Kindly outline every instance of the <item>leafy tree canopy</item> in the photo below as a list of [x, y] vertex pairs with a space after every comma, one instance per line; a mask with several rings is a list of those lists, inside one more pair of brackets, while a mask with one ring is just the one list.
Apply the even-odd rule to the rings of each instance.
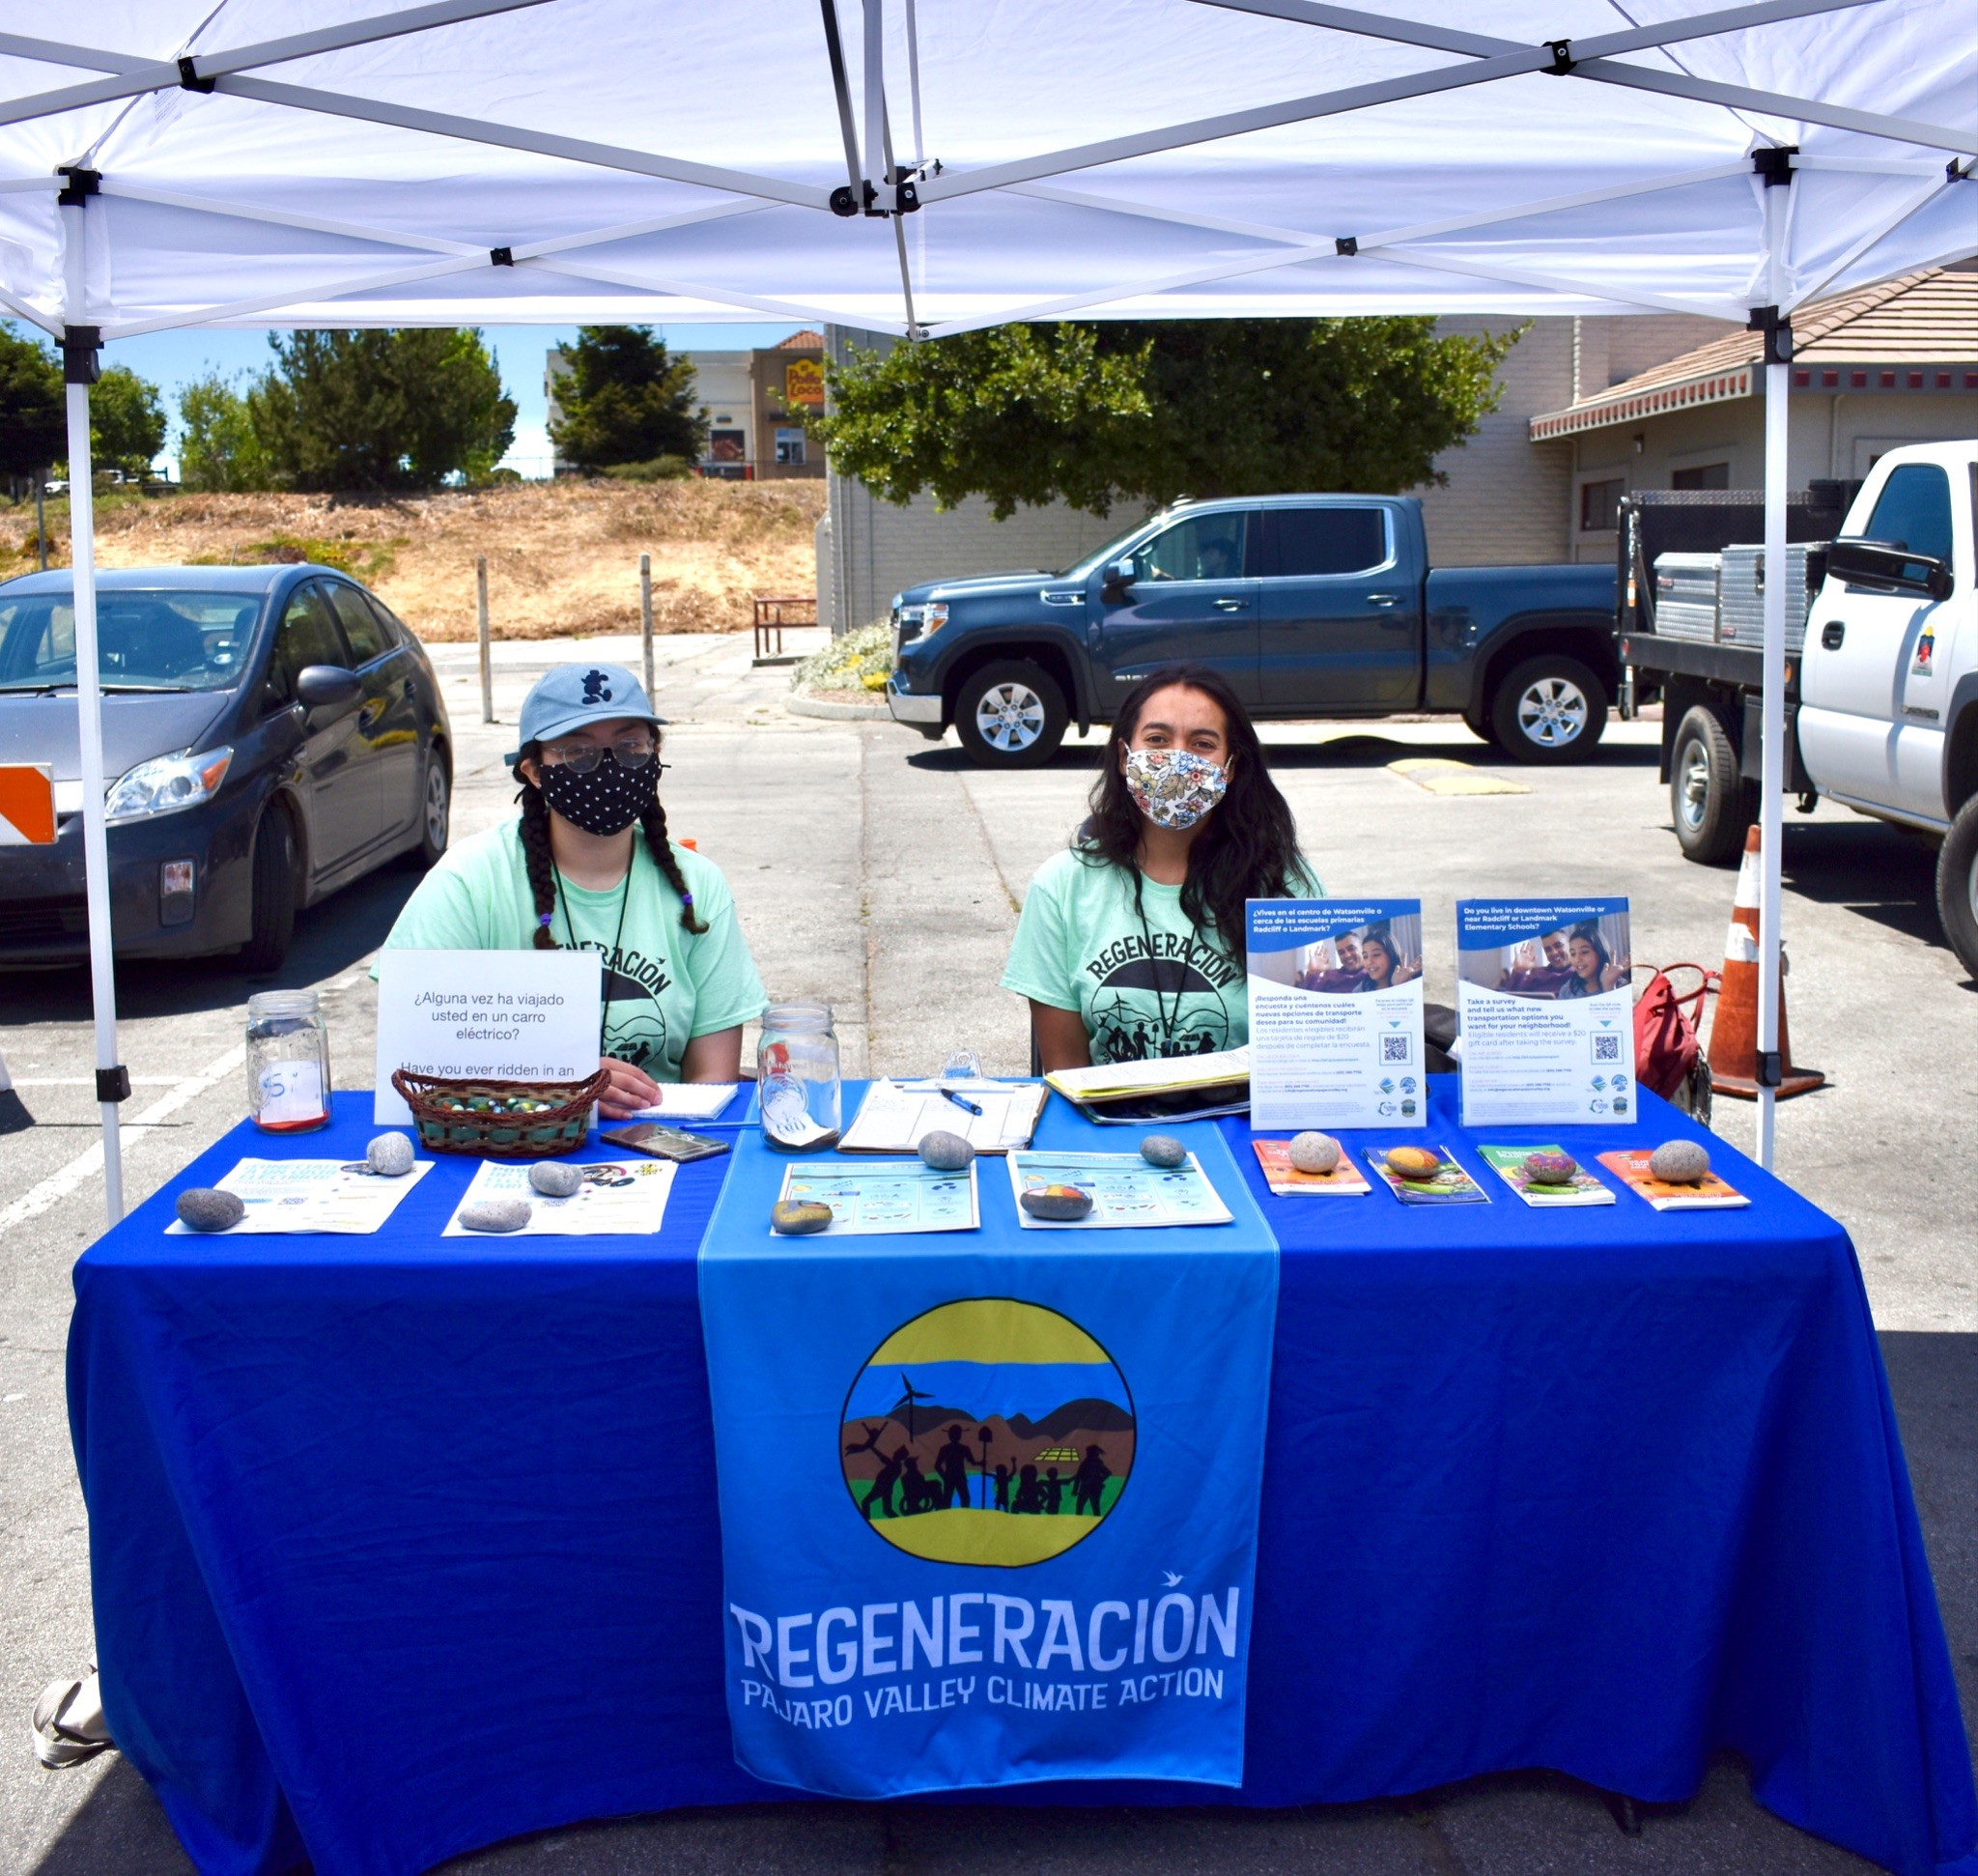
[[478, 331], [468, 328], [409, 328], [375, 330], [306, 330], [269, 337], [276, 364], [245, 396], [248, 420], [268, 478], [278, 485], [312, 491], [407, 490], [433, 487], [455, 475], [484, 479], [512, 442], [517, 407], [504, 393], [498, 372]]
[[673, 355], [648, 326], [581, 327], [576, 344], [563, 349], [568, 369], [555, 388], [562, 415], [550, 426], [551, 439], [564, 459], [584, 469], [601, 469], [623, 464], [647, 464], [667, 457], [698, 460], [707, 437], [707, 412], [697, 404], [695, 374], [691, 360]]
[[46, 348], [10, 328], [0, 326], [0, 475], [31, 477], [43, 474], [67, 455], [65, 404], [60, 367]]
[[1103, 515], [1113, 501], [1314, 491], [1391, 493], [1445, 480], [1433, 468], [1435, 455], [1466, 440], [1499, 400], [1493, 371], [1518, 336], [1437, 336], [1429, 318], [1367, 317], [1008, 326], [876, 353], [857, 352], [830, 372], [834, 407], [820, 426], [835, 466], [899, 504], [926, 489], [946, 507], [974, 493], [988, 497], [998, 518], [1057, 499]]
[[166, 440], [166, 419], [158, 387], [123, 365], [104, 368], [90, 393], [92, 454], [95, 469], [117, 469], [138, 476], [150, 469]]
[[179, 402], [182, 434], [180, 447], [181, 480], [185, 489], [209, 492], [234, 492], [269, 487], [271, 479], [266, 454], [255, 432], [247, 399], [214, 370], [184, 385]]

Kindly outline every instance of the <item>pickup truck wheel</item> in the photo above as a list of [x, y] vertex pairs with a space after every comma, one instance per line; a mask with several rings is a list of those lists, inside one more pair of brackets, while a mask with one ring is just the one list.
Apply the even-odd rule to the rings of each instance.
[[239, 952], [239, 963], [246, 973], [258, 975], [279, 970], [291, 946], [298, 894], [297, 855], [294, 832], [287, 812], [277, 804], [269, 804], [257, 827], [251, 867], [251, 937]]
[[1681, 720], [1674, 742], [1670, 780], [1670, 809], [1677, 839], [1685, 858], [1702, 865], [1722, 865], [1742, 854], [1748, 828], [1757, 811], [1756, 784], [1740, 775], [1738, 757], [1717, 714], [1702, 705], [1692, 707]]
[[1586, 665], [1563, 654], [1542, 654], [1515, 667], [1498, 686], [1490, 706], [1493, 739], [1517, 760], [1529, 763], [1563, 763], [1586, 759], [1604, 732], [1608, 699], [1603, 684]]
[[1978, 980], [1978, 795], [1966, 801], [1955, 818], [1940, 849], [1936, 878], [1936, 894], [1940, 920], [1945, 936], [1967, 973]]
[[1069, 719], [1060, 689], [1047, 672], [1031, 663], [1009, 661], [992, 664], [966, 679], [957, 697], [953, 720], [963, 748], [978, 765], [995, 768], [1028, 768], [1043, 765], [1060, 749]]

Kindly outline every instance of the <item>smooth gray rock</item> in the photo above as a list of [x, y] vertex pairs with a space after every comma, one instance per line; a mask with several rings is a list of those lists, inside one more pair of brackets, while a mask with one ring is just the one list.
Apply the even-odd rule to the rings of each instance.
[[1304, 1173], [1316, 1175], [1329, 1174], [1339, 1166], [1342, 1155], [1341, 1144], [1334, 1138], [1319, 1131], [1304, 1131], [1293, 1137], [1288, 1147], [1288, 1156], [1294, 1169]]
[[1177, 1169], [1186, 1163], [1188, 1151], [1183, 1142], [1172, 1136], [1156, 1134], [1143, 1138], [1140, 1149], [1143, 1158], [1151, 1165], [1163, 1169]]
[[1689, 1139], [1678, 1139], [1666, 1142], [1654, 1149], [1650, 1157], [1650, 1172], [1655, 1179], [1672, 1183], [1696, 1183], [1710, 1172], [1709, 1151], [1700, 1143]]
[[1090, 1193], [1077, 1187], [1058, 1185], [1024, 1190], [1020, 1202], [1023, 1208], [1035, 1218], [1047, 1221], [1071, 1221], [1086, 1217], [1092, 1208], [1093, 1202]]
[[398, 1132], [389, 1132], [374, 1137], [367, 1149], [367, 1163], [374, 1174], [389, 1177], [403, 1177], [410, 1172], [415, 1162], [414, 1148], [409, 1136]]
[[533, 1164], [528, 1173], [529, 1183], [535, 1191], [549, 1197], [561, 1198], [572, 1196], [579, 1191], [584, 1181], [581, 1168], [566, 1162], [548, 1160]]
[[204, 1232], [223, 1231], [242, 1220], [245, 1212], [243, 1202], [233, 1193], [214, 1188], [189, 1188], [181, 1194], [176, 1203], [177, 1215], [189, 1229]]
[[832, 1208], [827, 1204], [815, 1201], [780, 1201], [773, 1206], [771, 1219], [773, 1230], [779, 1235], [809, 1235], [824, 1231], [832, 1222], [834, 1215]]
[[975, 1149], [964, 1137], [949, 1131], [938, 1130], [924, 1135], [918, 1143], [918, 1155], [928, 1167], [941, 1172], [958, 1172], [966, 1169], [975, 1157]]
[[528, 1223], [532, 1213], [532, 1207], [528, 1201], [518, 1198], [502, 1198], [478, 1202], [463, 1207], [458, 1214], [460, 1223], [466, 1229], [474, 1232], [503, 1234], [519, 1231]]

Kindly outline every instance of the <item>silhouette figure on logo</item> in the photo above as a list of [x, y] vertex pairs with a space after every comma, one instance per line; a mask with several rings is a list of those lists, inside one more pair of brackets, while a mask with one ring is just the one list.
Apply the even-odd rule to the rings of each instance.
[[999, 1464], [994, 1470], [994, 1510], [1007, 1513], [1010, 1509], [1010, 1466], [1006, 1464]]
[[1096, 1517], [1100, 1515], [1102, 1496], [1105, 1485], [1112, 1476], [1110, 1469], [1104, 1463], [1102, 1446], [1093, 1444], [1087, 1447], [1085, 1456], [1074, 1475], [1074, 1515], [1087, 1514]]
[[1015, 1514], [1041, 1514], [1044, 1509], [1044, 1489], [1037, 1477], [1037, 1466], [1031, 1463], [1021, 1467], [1018, 1487], [1011, 1509]]
[[941, 1498], [941, 1488], [920, 1474], [918, 1457], [909, 1452], [903, 1458], [905, 1476], [902, 1482], [902, 1515], [916, 1515], [938, 1506]]
[[894, 1517], [891, 1495], [894, 1487], [900, 1480], [903, 1466], [911, 1462], [909, 1449], [903, 1445], [894, 1450], [890, 1459], [885, 1459], [871, 1488], [862, 1502], [862, 1508], [866, 1519], [871, 1521], [873, 1503], [878, 1502], [884, 1515], [890, 1518]]
[[968, 1469], [973, 1455], [962, 1439], [963, 1429], [959, 1424], [947, 1427], [947, 1441], [939, 1450], [934, 1463], [940, 1484], [934, 1488], [936, 1509], [958, 1505], [966, 1509], [970, 1503]]
[[1063, 1482], [1060, 1478], [1058, 1468], [1052, 1465], [1047, 1472], [1047, 1480], [1044, 1490], [1046, 1494], [1045, 1515], [1059, 1515], [1062, 1508]]

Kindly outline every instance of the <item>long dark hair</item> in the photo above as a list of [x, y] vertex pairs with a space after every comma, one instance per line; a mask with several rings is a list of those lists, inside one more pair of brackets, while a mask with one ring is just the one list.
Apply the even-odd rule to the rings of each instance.
[[[520, 835], [537, 920], [533, 940], [536, 950], [561, 949], [551, 930], [556, 899], [555, 872], [550, 839], [550, 810], [540, 787], [522, 777], [518, 797], [521, 810]], [[681, 924], [690, 933], [704, 934], [709, 928], [695, 914], [692, 896], [670, 845], [664, 810], [656, 797], [639, 823], [649, 853], [664, 878], [682, 900]], [[530, 743], [522, 750], [521, 756], [541, 761], [540, 744]], [[606, 753], [604, 760], [616, 760], [615, 754]], [[658, 759], [657, 734], [654, 759]]]
[[1138, 902], [1143, 881], [1137, 858], [1144, 821], [1125, 784], [1121, 760], [1150, 697], [1162, 690], [1179, 685], [1208, 698], [1223, 711], [1227, 726], [1229, 788], [1191, 847], [1180, 907], [1197, 928], [1212, 925], [1223, 950], [1239, 962], [1245, 957], [1245, 900], [1296, 895], [1304, 887], [1304, 867], [1291, 810], [1268, 774], [1260, 743], [1245, 708], [1224, 678], [1202, 664], [1181, 663], [1159, 668], [1136, 684], [1120, 703], [1102, 754], [1101, 772], [1090, 798], [1090, 815], [1078, 834], [1074, 848], [1093, 864], [1112, 864], [1131, 874]]
[[[1598, 961], [1594, 981], [1597, 985], [1606, 970], [1611, 967], [1611, 957], [1601, 938], [1597, 924], [1589, 922], [1574, 926], [1568, 936], [1568, 956], [1572, 941], [1582, 940], [1588, 943], [1595, 952]], [[1578, 980], [1578, 973], [1574, 970], [1573, 977]]]

